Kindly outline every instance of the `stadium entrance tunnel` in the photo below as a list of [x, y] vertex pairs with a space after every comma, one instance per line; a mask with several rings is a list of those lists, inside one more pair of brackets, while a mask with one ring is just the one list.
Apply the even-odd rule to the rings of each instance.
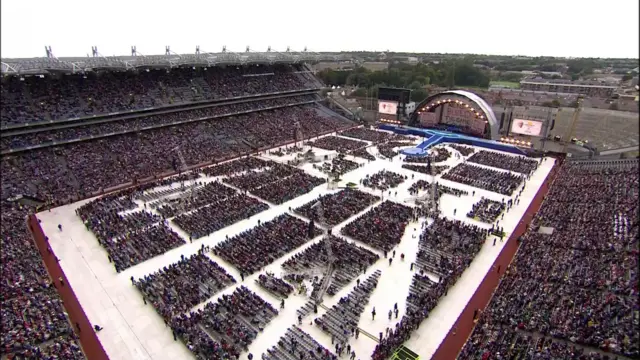
[[412, 115], [409, 124], [415, 127], [435, 128], [490, 139], [499, 139], [499, 124], [493, 111], [490, 105], [476, 94], [468, 91], [460, 90], [450, 90], [430, 96], [424, 100], [416, 107], [416, 111]]

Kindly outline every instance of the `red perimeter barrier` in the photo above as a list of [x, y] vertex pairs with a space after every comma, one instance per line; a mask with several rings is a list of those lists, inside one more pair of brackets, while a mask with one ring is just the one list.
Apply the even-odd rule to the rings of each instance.
[[64, 306], [78, 336], [84, 352], [89, 360], [107, 360], [109, 359], [98, 338], [80, 303], [74, 293], [55, 255], [51, 249], [42, 229], [35, 215], [29, 215], [27, 222], [36, 245], [40, 253], [49, 274], [63, 301]]
[[455, 359], [460, 352], [473, 331], [475, 323], [473, 318], [475, 310], [480, 309], [484, 310], [488, 304], [499, 283], [502, 274], [506, 271], [518, 249], [519, 243], [517, 239], [525, 233], [531, 221], [539, 209], [552, 183], [561, 164], [562, 158], [556, 163], [540, 188], [502, 250], [494, 262], [493, 266], [487, 274], [466, 306], [432, 357], [432, 360], [446, 360]]

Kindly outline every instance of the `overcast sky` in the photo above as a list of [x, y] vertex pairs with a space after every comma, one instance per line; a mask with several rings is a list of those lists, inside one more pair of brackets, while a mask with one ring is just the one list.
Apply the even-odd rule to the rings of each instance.
[[131, 44], [142, 54], [162, 54], [166, 44], [177, 53], [193, 53], [197, 44], [202, 51], [219, 52], [224, 44], [230, 50], [243, 52], [248, 44], [252, 50], [263, 51], [270, 45], [274, 50], [284, 51], [288, 45], [293, 50], [329, 51], [352, 50], [495, 54], [506, 55], [637, 58], [639, 51], [639, 0], [539, 0], [533, 1], [511, 0], [454, 0], [450, 1], [416, 0], [332, 0], [310, 1], [276, 0], [182, 0], [178, 1], [156, 0], [1, 0], [1, 58], [45, 56], [44, 45], [50, 45], [55, 56], [86, 56], [95, 44], [102, 55], [129, 55]]

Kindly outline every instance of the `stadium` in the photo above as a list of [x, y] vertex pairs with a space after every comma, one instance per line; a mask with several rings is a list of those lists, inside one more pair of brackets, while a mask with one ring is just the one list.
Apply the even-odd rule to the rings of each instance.
[[[2, 359], [493, 359], [640, 359], [638, 325], [638, 160], [609, 157], [638, 148], [638, 116], [596, 109], [516, 107], [507, 110], [492, 105], [472, 91], [450, 90], [426, 97], [406, 119], [383, 114], [373, 123], [360, 121], [338, 109], [321, 91], [327, 87], [313, 72], [309, 64], [350, 59], [307, 52], [234, 53], [140, 56], [128, 57], [2, 59], [2, 291]], [[570, 139], [592, 139], [588, 148]]]

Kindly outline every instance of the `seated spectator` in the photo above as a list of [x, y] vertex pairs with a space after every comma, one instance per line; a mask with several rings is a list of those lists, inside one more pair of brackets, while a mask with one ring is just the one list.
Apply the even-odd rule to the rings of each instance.
[[277, 296], [284, 298], [288, 298], [288, 296], [295, 290], [292, 286], [283, 280], [275, 276], [271, 273], [267, 272], [266, 274], [260, 274], [256, 281], [261, 287]]
[[492, 223], [497, 220], [499, 216], [503, 213], [506, 208], [506, 204], [502, 202], [495, 201], [482, 197], [480, 201], [472, 205], [471, 212], [467, 213], [467, 217], [471, 218], [475, 218], [480, 221], [487, 223]]
[[74, 333], [64, 312], [62, 302], [58, 297], [54, 288], [48, 288], [47, 290], [31, 294], [27, 297], [19, 297], [3, 302], [0, 310], [4, 328], [3, 335], [0, 339], [0, 351], [2, 355], [18, 351], [27, 351], [35, 344], [45, 343], [64, 335], [68, 335]]
[[429, 167], [430, 166], [418, 165], [402, 165], [402, 168], [412, 171], [435, 176], [440, 174], [450, 168], [448, 167], [450, 166], [442, 165], [433, 165]]
[[247, 351], [249, 346], [266, 325], [278, 315], [278, 311], [257, 295], [241, 285], [230, 295], [223, 295], [215, 302], [207, 303], [203, 309], [185, 314], [181, 314], [171, 319], [169, 324], [174, 334], [174, 338], [180, 338], [198, 359], [207, 359], [220, 360], [238, 358], [241, 352]]
[[530, 175], [536, 170], [539, 164], [538, 161], [521, 156], [515, 156], [484, 150], [480, 150], [466, 160], [470, 162], [515, 172]]
[[458, 165], [443, 175], [442, 179], [453, 181], [505, 195], [512, 195], [515, 190], [524, 182], [524, 176], [508, 172], [502, 172], [463, 163]]
[[367, 175], [364, 180], [363, 178], [360, 183], [364, 186], [384, 191], [391, 188], [395, 188], [402, 183], [407, 179], [407, 177], [390, 171], [383, 170], [371, 175]]
[[192, 239], [196, 239], [207, 236], [236, 222], [250, 218], [250, 217], [268, 209], [269, 206], [253, 198], [239, 194], [228, 198], [224, 198], [204, 207], [184, 215], [179, 215], [172, 221], [187, 233]]
[[260, 224], [252, 229], [243, 232], [218, 244], [213, 250], [213, 254], [222, 258], [234, 266], [242, 273], [251, 274], [263, 268], [285, 254], [309, 241], [309, 227], [312, 226], [314, 236], [320, 235], [320, 230], [314, 226], [287, 214], [283, 214], [268, 222]]
[[330, 241], [333, 255], [336, 258], [334, 263], [335, 271], [326, 294], [334, 295], [341, 289], [356, 278], [379, 259], [378, 255], [366, 249], [347, 242], [343, 239], [335, 236], [329, 235], [306, 249], [301, 253], [295, 255], [283, 263], [282, 267], [289, 274], [297, 274], [304, 276], [307, 271], [325, 268], [328, 260], [325, 241]]
[[146, 301], [150, 301], [158, 313], [167, 321], [174, 317], [179, 315], [211, 297], [216, 293], [228, 286], [236, 282], [224, 269], [201, 252], [188, 258], [184, 258], [178, 262], [164, 267], [159, 271], [135, 281], [135, 285], [141, 292]]
[[474, 148], [461, 145], [453, 144], [447, 144], [447, 146], [448, 146], [459, 152], [462, 156], [466, 157], [474, 153], [475, 151], [475, 149]]
[[329, 162], [325, 162], [320, 166], [314, 164], [313, 167], [323, 172], [324, 173], [329, 174], [335, 177], [341, 176], [362, 166], [356, 162], [345, 159], [343, 154], [339, 154], [339, 156], [333, 159]]
[[361, 158], [366, 159], [364, 160], [374, 161], [376, 160], [375, 156], [374, 156], [368, 152], [366, 147], [362, 147], [364, 148], [357, 149], [349, 152], [350, 155]]
[[379, 197], [367, 193], [352, 189], [345, 189], [336, 193], [324, 195], [294, 210], [296, 212], [310, 219], [321, 221], [318, 217], [318, 212], [316, 208], [313, 208], [317, 202], [321, 203], [318, 206], [322, 207], [324, 225], [334, 226], [339, 224], [367, 208], [380, 199]]
[[389, 251], [398, 244], [399, 244], [407, 225], [413, 216], [413, 209], [407, 206], [388, 201], [384, 201], [383, 203], [375, 207], [346, 225], [340, 232], [354, 239], [378, 249], [385, 251]]
[[313, 141], [307, 142], [306, 145], [323, 149], [336, 151], [340, 153], [346, 153], [350, 151], [365, 147], [367, 146], [367, 143], [361, 141], [351, 140], [345, 138], [334, 136], [326, 136]]
[[[577, 345], [590, 347], [632, 358], [639, 357], [637, 324], [638, 238], [638, 192], [628, 190], [638, 186], [638, 162], [609, 163], [602, 161], [593, 163], [567, 162], [559, 168], [553, 185], [528, 231], [522, 238], [520, 248], [512, 264], [506, 273], [489, 306], [484, 312], [463, 352], [467, 356], [489, 356], [497, 352], [517, 356], [531, 348], [528, 344], [536, 344], [533, 354], [553, 354], [553, 358], [580, 359], [605, 359], [602, 355], [581, 350]], [[540, 340], [530, 339], [522, 334], [541, 334]], [[537, 232], [542, 227], [554, 229], [550, 234]], [[526, 356], [532, 355], [532, 349], [526, 351]], [[515, 341], [522, 345], [514, 348]]]
[[357, 139], [362, 140], [369, 141], [375, 144], [381, 143], [390, 140], [393, 134], [388, 132], [373, 130], [368, 129], [359, 127], [347, 130], [340, 133], [340, 135]]

